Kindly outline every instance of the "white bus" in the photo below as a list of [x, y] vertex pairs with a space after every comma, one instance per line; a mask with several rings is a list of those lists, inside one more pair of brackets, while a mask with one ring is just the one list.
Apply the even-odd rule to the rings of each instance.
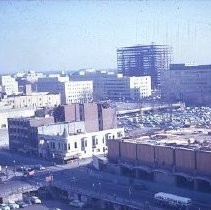
[[170, 206], [181, 207], [186, 207], [191, 205], [192, 204], [192, 200], [189, 198], [179, 196], [172, 194], [161, 192], [159, 192], [154, 195], [154, 199], [160, 203], [161, 204], [165, 204]]

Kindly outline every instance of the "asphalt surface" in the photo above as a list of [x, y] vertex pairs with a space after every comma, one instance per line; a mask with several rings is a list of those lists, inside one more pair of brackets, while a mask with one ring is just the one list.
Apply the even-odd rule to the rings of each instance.
[[[1, 184], [1, 191], [4, 191], [9, 189], [13, 190], [22, 184], [36, 185], [38, 183], [44, 186], [46, 185], [45, 179], [49, 174], [53, 174], [53, 180], [52, 185], [57, 186], [70, 191], [77, 192], [81, 192], [92, 196], [97, 198], [101, 198], [107, 200], [111, 200], [117, 203], [138, 204], [141, 206], [143, 206], [147, 200], [155, 210], [157, 206], [153, 206], [153, 198], [154, 192], [162, 191], [167, 192], [171, 191], [179, 195], [188, 195], [187, 197], [194, 198], [194, 203], [193, 210], [197, 209], [204, 210], [210, 210], [210, 202], [207, 203], [207, 199], [209, 200], [210, 194], [200, 194], [195, 192], [182, 189], [175, 189], [178, 191], [174, 191], [167, 186], [162, 186], [151, 182], [147, 182], [139, 181], [147, 186], [147, 190], [137, 190], [130, 186], [128, 178], [122, 176], [114, 175], [104, 172], [100, 172], [91, 170], [86, 167], [86, 164], [90, 163], [91, 159], [86, 160], [79, 163], [77, 162], [68, 165], [48, 166], [52, 163], [35, 158], [28, 158], [27, 156], [23, 156], [19, 154], [12, 154], [5, 151], [0, 151], [0, 165], [8, 165], [8, 169], [9, 176], [12, 181], [8, 181], [4, 184]], [[32, 178], [27, 178], [23, 181], [13, 181], [21, 177], [21, 172], [15, 174], [20, 177], [14, 177], [14, 160], [16, 160], [16, 165], [35, 164], [41, 163], [46, 166], [45, 170], [36, 172], [35, 176]], [[5, 170], [5, 167], [2, 169]]]
[[[56, 208], [60, 208], [62, 210], [78, 210], [78, 208], [70, 207], [70, 205], [66, 204], [65, 203], [53, 200], [46, 200], [48, 201], [44, 201], [43, 204], [36, 204], [29, 206], [23, 209], [28, 210], [49, 210], [53, 209], [52, 210]], [[96, 209], [85, 209], [88, 210], [98, 210]]]

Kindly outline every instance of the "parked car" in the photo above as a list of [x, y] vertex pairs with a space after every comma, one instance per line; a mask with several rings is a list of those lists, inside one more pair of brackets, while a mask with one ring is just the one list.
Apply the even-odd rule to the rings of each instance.
[[16, 204], [18, 204], [20, 208], [24, 208], [28, 206], [28, 204], [23, 201], [17, 201]]
[[31, 171], [31, 167], [27, 166], [20, 166], [16, 168], [16, 171], [23, 172], [28, 172], [30, 169]]
[[37, 204], [41, 204], [42, 202], [38, 197], [34, 196], [32, 196], [31, 199], [30, 199], [32, 203]]
[[8, 205], [10, 208], [11, 209], [18, 209], [19, 207], [19, 205], [14, 202], [9, 202]]
[[74, 207], [81, 208], [85, 207], [85, 203], [78, 200], [74, 200], [70, 202], [69, 205]]
[[24, 199], [24, 202], [29, 205], [32, 205], [32, 201], [31, 203], [30, 199]]
[[34, 169], [39, 170], [45, 170], [46, 168], [40, 164], [37, 165], [36, 166], [35, 164]]
[[51, 208], [48, 210], [62, 210], [59, 208]]
[[0, 204], [0, 209], [5, 210], [10, 210], [10, 207], [6, 204], [2, 203], [4, 204]]

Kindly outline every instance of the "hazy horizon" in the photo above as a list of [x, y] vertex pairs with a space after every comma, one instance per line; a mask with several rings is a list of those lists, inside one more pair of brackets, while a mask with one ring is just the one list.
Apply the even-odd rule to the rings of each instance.
[[210, 59], [211, 49], [208, 43], [211, 37], [211, 12], [210, 14], [211, 5], [210, 1], [149, 1], [96, 1], [0, 1], [0, 28], [1, 26], [0, 41], [1, 46], [0, 55], [0, 73], [4, 72], [6, 73], [31, 70], [38, 71], [55, 71], [68, 70], [75, 71], [79, 69], [89, 68], [104, 69], [117, 69], [116, 52], [117, 48], [130, 46], [140, 44], [166, 44], [172, 46], [173, 50], [173, 63], [210, 64]]

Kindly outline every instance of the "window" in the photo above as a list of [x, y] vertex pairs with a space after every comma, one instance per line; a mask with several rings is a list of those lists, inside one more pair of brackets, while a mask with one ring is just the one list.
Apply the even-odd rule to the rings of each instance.
[[77, 133], [81, 133], [81, 129], [77, 129]]
[[84, 148], [85, 146], [85, 142], [83, 138], [81, 141], [81, 147]]
[[118, 137], [122, 137], [122, 132], [118, 132], [117, 135]]
[[77, 148], [77, 142], [75, 142], [74, 145], [75, 148]]
[[70, 150], [70, 144], [68, 142], [68, 150]]
[[94, 147], [96, 143], [95, 142], [95, 136], [92, 136], [92, 144]]

